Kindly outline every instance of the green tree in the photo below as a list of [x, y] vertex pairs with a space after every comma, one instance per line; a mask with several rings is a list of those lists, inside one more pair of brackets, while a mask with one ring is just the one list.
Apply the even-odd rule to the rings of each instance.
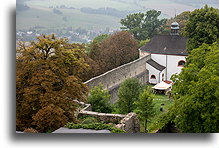
[[98, 61], [99, 60], [100, 48], [100, 43], [98, 41], [94, 40], [89, 44], [89, 52], [88, 56], [95, 61]]
[[194, 10], [195, 11], [191, 12], [190, 16], [185, 26], [183, 34], [187, 37], [188, 37], [187, 45], [187, 49], [190, 53], [193, 49], [197, 48], [204, 43], [209, 44], [211, 44], [219, 40], [219, 10], [215, 8], [205, 5], [203, 8]]
[[109, 37], [111, 36], [108, 34], [102, 34], [98, 36], [93, 39], [93, 41], [97, 41], [99, 43], [103, 42], [103, 41]]
[[139, 43], [139, 48], [147, 44], [150, 40], [148, 39], [146, 40], [141, 40]]
[[139, 99], [139, 100], [135, 102], [136, 106], [136, 110], [135, 111], [139, 119], [143, 124], [146, 134], [147, 132], [147, 125], [148, 121], [152, 116], [153, 118], [154, 112], [153, 106], [154, 108], [153, 100], [154, 96], [146, 89], [140, 94]]
[[[76, 108], [72, 100], [75, 99], [85, 101], [87, 95], [88, 89], [85, 84], [81, 81], [80, 74], [84, 72], [88, 67], [84, 59], [84, 48], [79, 44], [69, 44], [67, 39], [57, 38], [53, 35], [44, 35], [37, 38], [37, 41], [32, 42], [31, 44], [27, 46], [22, 42], [18, 44], [16, 60], [16, 130], [23, 130], [26, 128], [33, 127], [41, 132], [45, 132], [52, 129], [62, 126], [69, 121], [74, 122], [75, 120], [74, 112]], [[52, 118], [45, 118], [44, 116], [48, 117], [50, 114]]]
[[168, 32], [166, 33], [170, 34], [170, 27], [172, 23], [176, 21], [178, 24], [179, 22], [179, 28], [180, 26], [179, 31], [181, 33], [182, 33], [186, 24], [189, 19], [190, 15], [191, 12], [189, 11], [186, 11], [182, 12], [182, 13], [178, 15], [173, 18], [168, 19], [166, 23], [166, 27], [167, 26], [169, 27], [165, 28], [166, 31], [164, 32]]
[[98, 55], [100, 51], [99, 52], [101, 43], [109, 37], [111, 36], [107, 34], [102, 34], [94, 38], [92, 42], [88, 43], [86, 47], [86, 51], [91, 59], [96, 60], [96, 55]]
[[92, 111], [99, 112], [107, 113], [111, 113], [112, 112], [112, 108], [109, 102], [110, 100], [110, 95], [108, 91], [109, 90], [103, 90], [103, 86], [101, 85], [97, 86], [96, 86], [90, 90], [90, 96], [88, 98], [88, 104], [89, 102], [92, 106]]
[[133, 103], [139, 99], [139, 95], [142, 89], [142, 85], [140, 84], [138, 79], [136, 78], [130, 78], [121, 83], [121, 85], [118, 91], [118, 96], [119, 98], [116, 105], [119, 112], [120, 113], [124, 114], [127, 113], [134, 111], [136, 109], [136, 105]]
[[172, 92], [174, 96], [174, 108], [170, 110], [176, 115], [174, 121], [177, 127], [181, 129], [182, 132], [209, 133], [215, 132], [219, 132], [219, 91], [218, 87], [219, 77], [219, 66], [218, 68], [219, 60], [218, 58], [219, 54], [219, 50], [218, 43], [215, 43], [211, 45], [204, 44], [197, 49], [193, 49], [188, 57], [188, 61], [186, 65], [182, 70], [182, 71], [178, 76], [174, 76], [174, 83]]
[[154, 34], [158, 33], [163, 29], [162, 26], [166, 24], [166, 19], [163, 19], [159, 20], [158, 18], [162, 12], [154, 10], [150, 10], [145, 13], [136, 13], [127, 15], [126, 18], [122, 19], [121, 19], [120, 23], [124, 26], [120, 29], [131, 31], [130, 32], [134, 34], [134, 37], [138, 40], [143, 40], [150, 39]]

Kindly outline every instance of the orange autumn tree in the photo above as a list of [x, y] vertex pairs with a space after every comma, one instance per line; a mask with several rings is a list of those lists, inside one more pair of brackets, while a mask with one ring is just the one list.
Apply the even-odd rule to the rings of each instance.
[[17, 47], [16, 62], [16, 130], [23, 130], [26, 128], [34, 128], [40, 132], [46, 132], [54, 130], [64, 125], [68, 122], [75, 122], [74, 112], [76, 107], [72, 100], [76, 99], [84, 102], [87, 95], [88, 89], [81, 80], [80, 75], [88, 69], [88, 66], [85, 61], [84, 47], [79, 44], [70, 44], [67, 39], [57, 38], [53, 35], [49, 35], [47, 36], [43, 35], [37, 38], [37, 41], [32, 42], [30, 45], [26, 46], [23, 42], [19, 42]]
[[112, 35], [103, 41], [100, 46], [100, 51], [98, 56], [99, 56], [98, 62], [103, 72], [105, 72], [117, 67], [135, 60], [138, 58], [138, 43], [134, 38], [132, 34], [126, 31], [121, 31]]

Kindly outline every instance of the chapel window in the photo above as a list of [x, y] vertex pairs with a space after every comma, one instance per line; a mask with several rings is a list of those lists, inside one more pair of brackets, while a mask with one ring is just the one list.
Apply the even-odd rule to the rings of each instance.
[[164, 79], [164, 72], [162, 75], [162, 82]]
[[155, 75], [151, 75], [151, 79], [156, 79], [156, 76]]
[[185, 62], [186, 61], [182, 60], [178, 62], [178, 66], [183, 67], [185, 64]]

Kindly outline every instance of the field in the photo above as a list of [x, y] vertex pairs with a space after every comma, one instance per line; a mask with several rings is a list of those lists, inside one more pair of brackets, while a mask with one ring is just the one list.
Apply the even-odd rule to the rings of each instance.
[[[110, 7], [110, 8], [114, 8], [120, 11], [124, 11], [128, 13], [144, 12], [150, 9], [154, 9], [162, 11], [162, 17], [167, 17], [165, 18], [171, 17], [175, 15], [175, 8], [177, 13], [178, 14], [187, 10], [193, 10], [194, 7], [187, 5], [174, 2], [171, 0], [155, 0], [157, 1], [151, 0], [27, 0], [29, 1], [23, 0], [23, 4], [27, 5], [29, 8], [28, 10], [22, 11], [17, 12], [17, 25], [16, 23], [17, 30], [26, 29], [26, 30], [34, 27], [39, 26], [43, 29], [56, 29], [62, 27], [71, 27], [76, 28], [80, 27], [84, 29], [106, 29], [107, 26], [111, 29], [120, 29], [120, 18], [114, 16], [99, 14], [90, 14], [81, 12], [80, 8], [88, 7], [94, 9]], [[76, 9], [58, 9], [63, 13], [60, 15], [53, 13], [53, 8], [58, 8], [63, 5], [69, 8], [69, 6]], [[67, 21], [62, 18], [67, 17]]]
[[[60, 37], [68, 37], [70, 42], [74, 42], [87, 43], [97, 36], [101, 34], [110, 34], [119, 30], [121, 26], [120, 20], [130, 14], [142, 12], [144, 13], [149, 10], [154, 9], [161, 12], [160, 18], [169, 18], [181, 13], [185, 11], [191, 11], [195, 9], [203, 6], [203, 2], [207, 2], [211, 6], [217, 5], [215, 0], [203, 0], [201, 3], [197, 0], [193, 0], [187, 3], [182, 0], [114, 0], [18, 0], [16, 10], [16, 29], [17, 33], [16, 40], [30, 41], [35, 39], [39, 34], [49, 34], [54, 33]], [[83, 30], [82, 32], [77, 30]]]
[[[130, 0], [130, 3], [124, 3], [116, 1], [110, 0], [79, 0], [81, 1], [75, 0], [31, 0], [24, 3], [31, 9], [17, 13], [17, 25], [16, 23], [17, 30], [31, 28], [37, 26], [43, 27], [45, 29], [57, 29], [61, 27], [71, 27], [76, 28], [80, 27], [84, 29], [106, 29], [108, 26], [112, 29], [120, 29], [120, 18], [112, 16], [107, 15], [93, 14], [82, 13], [79, 9], [83, 7], [87, 7], [96, 9], [101, 8], [110, 7], [115, 8], [122, 11], [124, 10], [128, 11], [132, 11], [140, 8], [133, 6]], [[72, 7], [77, 9], [58, 9], [64, 14], [59, 15], [52, 13], [52, 9], [51, 7], [55, 8], [56, 6], [60, 6], [64, 5], [67, 7]], [[67, 17], [67, 21], [63, 21], [63, 17]]]
[[[64, 27], [70, 27], [76, 28], [80, 27], [86, 29], [91, 29], [100, 28], [104, 29], [109, 26], [112, 28], [119, 28], [119, 18], [118, 18], [111, 16], [107, 16], [95, 14], [86, 14], [79, 11], [81, 10], [75, 9], [62, 9], [63, 15], [59, 15], [52, 13], [52, 9], [39, 7], [35, 7], [28, 10], [27, 11], [19, 12], [17, 16], [17, 22], [16, 26], [18, 30], [23, 29], [25, 29], [37, 26], [43, 27], [43, 29], [58, 29]], [[63, 17], [67, 17], [67, 21], [63, 21]]]
[[136, 6], [133, 6], [133, 4], [134, 0], [121, 1], [115, 0], [30, 0], [32, 1], [27, 1], [26, 4], [31, 7], [37, 7], [35, 6], [42, 7], [47, 7], [54, 6], [52, 7], [63, 5], [65, 5], [69, 7], [79, 8], [86, 7], [95, 8], [110, 7], [115, 8], [121, 10], [135, 10], [136, 8]]

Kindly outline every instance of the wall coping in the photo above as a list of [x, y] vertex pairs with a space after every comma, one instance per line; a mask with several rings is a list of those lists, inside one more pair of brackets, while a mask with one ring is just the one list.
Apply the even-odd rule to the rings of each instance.
[[[87, 115], [94, 116], [98, 118], [103, 119], [103, 117], [107, 117], [112, 118], [118, 117], [116, 118], [119, 119], [119, 123], [114, 126], [118, 128], [119, 128], [126, 131], [126, 132], [130, 132], [131, 131], [133, 133], [140, 132], [140, 124], [136, 114], [134, 113], [128, 113], [127, 115], [121, 114], [104, 113], [96, 112], [91, 111], [91, 104], [87, 104], [83, 102], [79, 102], [78, 100], [73, 100], [74, 102], [79, 104], [80, 105], [86, 106], [82, 109], [78, 111], [80, 112], [76, 115], [82, 114], [80, 115]], [[134, 123], [134, 128], [132, 129], [126, 127], [126, 126], [128, 122], [132, 122], [133, 125]]]
[[130, 65], [139, 61], [145, 58], [150, 57], [151, 57], [151, 55], [147, 55], [142, 57], [141, 57], [135, 60], [128, 63], [122, 65], [113, 69], [106, 72], [98, 76], [92, 78], [85, 82], [84, 83], [86, 84], [92, 81], [101, 77], [105, 75], [107, 75], [107, 74], [119, 69], [128, 65]]

